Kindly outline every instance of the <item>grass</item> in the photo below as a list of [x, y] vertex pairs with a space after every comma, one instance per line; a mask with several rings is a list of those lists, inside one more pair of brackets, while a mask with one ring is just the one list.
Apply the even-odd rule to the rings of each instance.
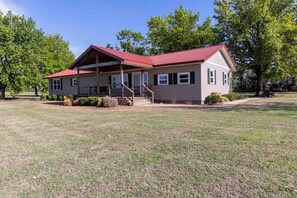
[[1, 197], [55, 197], [59, 196], [90, 197], [207, 197], [226, 196], [245, 197], [297, 197], [297, 94], [278, 94], [276, 98], [255, 100], [243, 105], [232, 107], [210, 108], [123, 107], [112, 109], [101, 109], [94, 107], [65, 107], [42, 102], [19, 100], [0, 101], [0, 191]]

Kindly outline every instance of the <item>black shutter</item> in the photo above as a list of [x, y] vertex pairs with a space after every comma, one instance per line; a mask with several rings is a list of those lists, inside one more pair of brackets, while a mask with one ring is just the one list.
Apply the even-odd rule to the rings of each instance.
[[208, 84], [210, 84], [210, 69], [208, 67]]
[[214, 75], [215, 83], [216, 85], [216, 81], [217, 77], [216, 74], [216, 70], [214, 70]]
[[60, 81], [61, 85], [61, 90], [63, 90], [63, 79], [61, 77]]
[[173, 73], [173, 84], [177, 84], [177, 73]]
[[50, 79], [50, 86], [52, 92], [53, 90], [53, 79]]
[[195, 72], [193, 71], [191, 72], [190, 73], [190, 84], [195, 84]]
[[109, 76], [109, 85], [111, 85], [111, 76]]
[[171, 73], [168, 74], [169, 78], [169, 85], [172, 85], [173, 83], [173, 74]]
[[158, 85], [158, 76], [156, 75], [154, 75], [154, 85]]
[[71, 77], [70, 82], [71, 88], [73, 85], [73, 81]]
[[130, 72], [128, 75], [128, 87], [131, 88], [132, 86], [132, 74]]

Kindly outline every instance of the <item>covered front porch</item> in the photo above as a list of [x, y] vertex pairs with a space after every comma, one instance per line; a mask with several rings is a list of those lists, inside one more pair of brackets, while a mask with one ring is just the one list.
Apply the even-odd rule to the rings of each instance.
[[[134, 101], [134, 97], [144, 97], [149, 98], [154, 103], [154, 94], [148, 83], [148, 71], [151, 67], [149, 64], [141, 62], [130, 62], [123, 57], [128, 54], [123, 52], [118, 52], [114, 50], [110, 53], [108, 49], [104, 48], [102, 49], [95, 46], [90, 46], [70, 67], [70, 69], [74, 69], [78, 72], [76, 78], [77, 92], [78, 96], [107, 96], [125, 98], [129, 100], [133, 105]], [[81, 81], [82, 77], [80, 74], [81, 71], [92, 71], [96, 82], [90, 83], [84, 83]], [[116, 52], [116, 55], [112, 54]]]

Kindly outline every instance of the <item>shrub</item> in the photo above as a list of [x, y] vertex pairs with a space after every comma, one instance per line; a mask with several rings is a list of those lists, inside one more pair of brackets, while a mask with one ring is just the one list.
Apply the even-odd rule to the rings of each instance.
[[58, 98], [59, 97], [55, 94], [52, 95], [52, 100], [56, 101]]
[[73, 95], [68, 95], [68, 97], [67, 98], [71, 100], [73, 103], [74, 97]]
[[99, 107], [103, 107], [103, 98], [99, 97], [97, 100], [97, 106]]
[[229, 101], [233, 101], [238, 99], [241, 97], [237, 94], [235, 93], [232, 93], [223, 95], [225, 97], [229, 99]]
[[75, 101], [74, 99], [72, 103], [73, 105], [74, 106], [80, 105], [79, 104], [79, 100], [77, 98]]
[[47, 100], [53, 100], [52, 97], [52, 95], [48, 95], [47, 98]]
[[89, 105], [92, 106], [97, 106], [98, 104], [98, 97], [89, 97], [88, 100]]
[[65, 97], [64, 98], [64, 106], [72, 106], [72, 102], [69, 98]]
[[80, 99], [79, 97], [78, 104], [81, 106], [85, 106], [89, 105], [89, 99], [86, 97], [81, 97]]
[[42, 94], [40, 98], [40, 99], [44, 101], [47, 100], [48, 96], [46, 94]]
[[64, 97], [62, 96], [58, 96], [58, 100], [61, 101], [65, 100], [64, 99]]
[[115, 98], [108, 97], [104, 97], [103, 100], [103, 107], [114, 107], [118, 106], [118, 100]]
[[205, 98], [205, 103], [208, 104], [214, 104], [223, 102], [222, 95], [220, 93], [216, 92], [212, 92], [210, 95]]

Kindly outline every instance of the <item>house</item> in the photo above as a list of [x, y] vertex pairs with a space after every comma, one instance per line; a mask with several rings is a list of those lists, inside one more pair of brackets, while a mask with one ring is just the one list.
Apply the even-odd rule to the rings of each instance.
[[124, 98], [134, 103], [135, 97], [144, 97], [155, 102], [168, 102], [202, 104], [206, 96], [213, 92], [220, 92], [224, 94], [230, 93], [232, 89], [231, 82], [232, 73], [236, 71], [236, 67], [225, 45], [220, 45], [177, 52], [152, 56], [144, 56], [128, 53], [93, 45], [92, 45], [71, 64], [67, 70], [46, 77], [49, 81], [49, 94], [87, 96], [96, 95], [100, 96], [109, 95], [113, 97]]

